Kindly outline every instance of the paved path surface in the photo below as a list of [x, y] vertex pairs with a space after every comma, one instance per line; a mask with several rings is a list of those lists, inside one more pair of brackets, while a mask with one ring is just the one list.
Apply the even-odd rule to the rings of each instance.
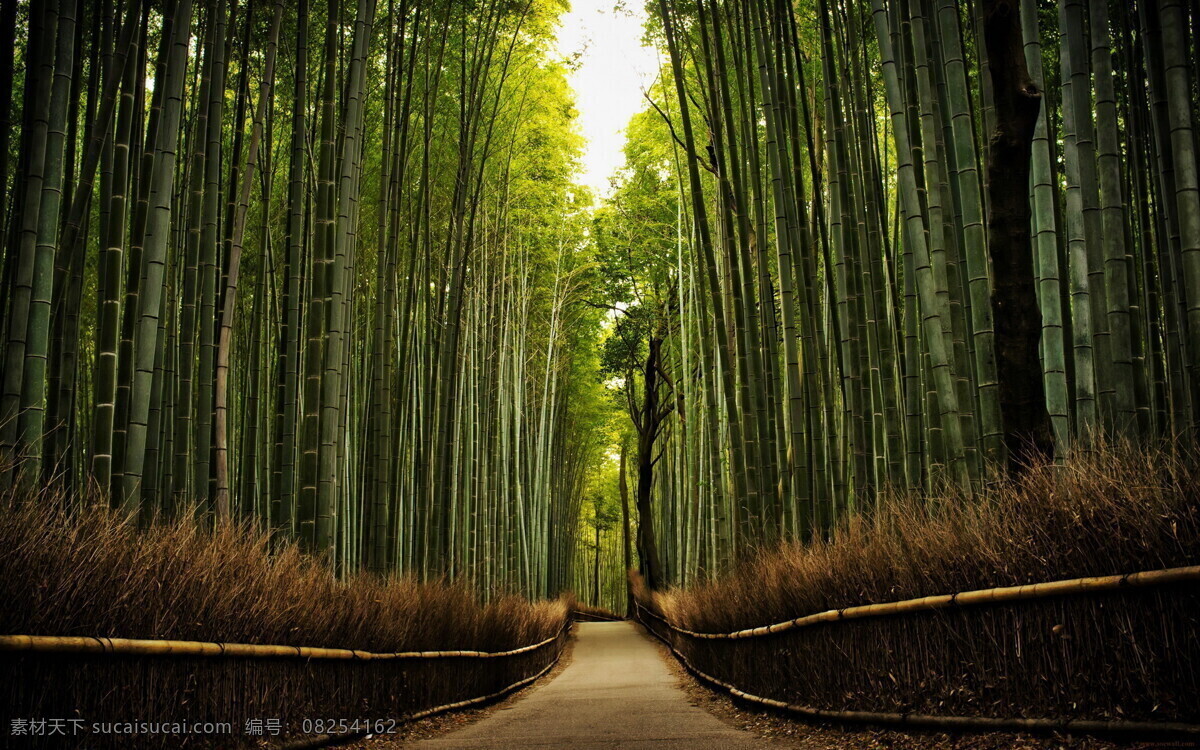
[[767, 741], [728, 726], [704, 710], [691, 704], [654, 644], [630, 622], [579, 623], [572, 661], [556, 678], [482, 720], [449, 735], [417, 743], [413, 747], [430, 750], [534, 748], [570, 748], [584, 750], [709, 750], [746, 750], [768, 746]]

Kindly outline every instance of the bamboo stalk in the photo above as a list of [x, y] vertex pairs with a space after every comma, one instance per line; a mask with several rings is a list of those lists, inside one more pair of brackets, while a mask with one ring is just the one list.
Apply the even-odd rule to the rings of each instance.
[[1181, 583], [1200, 582], [1200, 566], [1181, 567], [1119, 575], [1070, 579], [1042, 583], [984, 589], [828, 610], [769, 625], [726, 633], [703, 633], [679, 627], [658, 616], [673, 631], [693, 638], [712, 640], [734, 640], [776, 634], [798, 628], [823, 623], [981, 604], [1030, 600], [1058, 596], [1110, 591], [1123, 588], [1143, 588]]
[[528, 653], [539, 649], [557, 640], [569, 626], [569, 620], [557, 634], [540, 642], [506, 651], [490, 652], [467, 650], [395, 652], [380, 653], [349, 649], [275, 645], [166, 640], [68, 636], [0, 635], [0, 651], [18, 652], [161, 656], [211, 657], [238, 658], [297, 658], [331, 660], [358, 660], [362, 661], [412, 659], [456, 658], [500, 658]]

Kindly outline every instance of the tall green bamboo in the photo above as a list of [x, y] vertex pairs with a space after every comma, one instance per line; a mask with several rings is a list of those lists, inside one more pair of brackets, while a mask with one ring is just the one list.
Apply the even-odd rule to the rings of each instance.
[[131, 513], [138, 507], [143, 476], [151, 390], [155, 375], [154, 361], [158, 346], [159, 321], [162, 311], [166, 257], [170, 230], [172, 190], [189, 38], [191, 29], [192, 0], [182, 0], [176, 7], [169, 40], [163, 39], [168, 46], [163, 104], [151, 177], [147, 223], [142, 257], [144, 282], [138, 300], [135, 370], [130, 390], [125, 460], [120, 491], [120, 505], [124, 512]]

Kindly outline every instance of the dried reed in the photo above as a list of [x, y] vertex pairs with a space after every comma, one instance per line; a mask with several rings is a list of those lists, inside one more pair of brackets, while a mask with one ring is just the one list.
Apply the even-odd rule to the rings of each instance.
[[[1192, 584], [930, 611], [816, 625], [765, 637], [734, 640], [703, 640], [675, 634], [673, 643], [697, 668], [754, 695], [817, 709], [1001, 717], [1041, 717], [1196, 722], [1200, 717], [1200, 591]], [[1017, 482], [996, 482], [978, 503], [948, 494], [935, 499], [889, 494], [872, 514], [855, 519], [827, 542], [808, 546], [788, 545], [756, 556], [726, 576], [690, 589], [650, 594], [635, 576], [634, 589], [640, 600], [678, 626], [701, 632], [731, 632], [833, 609], [971, 590], [1193, 565], [1200, 561], [1200, 473], [1195, 462], [1166, 450], [1105, 449], [1058, 466], [1034, 466]]]
[[[239, 527], [209, 529], [190, 519], [136, 529], [106, 510], [63, 511], [50, 497], [12, 505], [0, 517], [0, 622], [0, 633], [210, 641], [354, 649], [383, 652], [457, 649], [500, 652], [540, 641], [559, 634], [568, 615], [567, 601], [531, 603], [515, 596], [500, 596], [484, 604], [466, 586], [362, 575], [341, 580], [293, 547], [272, 542], [266, 534]], [[248, 745], [254, 739], [243, 734], [247, 720], [278, 719], [296, 735], [306, 719], [395, 719], [436, 706], [489, 694], [540, 671], [557, 657], [561, 641], [546, 648], [506, 658], [348, 662], [295, 659], [231, 659], [4, 653], [0, 701], [5, 707], [5, 742], [18, 741], [8, 733], [11, 719], [84, 719], [88, 722], [153, 721], [219, 721], [232, 723], [233, 737], [160, 736], [74, 738], [90, 747], [191, 747]], [[41, 746], [62, 746], [46, 736]], [[21, 747], [39, 746], [22, 738]]]

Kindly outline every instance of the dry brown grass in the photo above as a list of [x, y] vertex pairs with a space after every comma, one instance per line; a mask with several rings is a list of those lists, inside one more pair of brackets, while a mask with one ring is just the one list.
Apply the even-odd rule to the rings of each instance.
[[728, 631], [790, 619], [811, 612], [953, 592], [1089, 576], [1116, 574], [1200, 563], [1200, 471], [1193, 462], [1178, 459], [1163, 451], [1137, 452], [1127, 449], [1077, 458], [1066, 466], [1041, 465], [1028, 472], [1019, 483], [999, 483], [981, 503], [945, 495], [933, 503], [912, 495], [889, 495], [871, 518], [854, 518], [828, 542], [806, 546], [793, 544], [756, 556], [728, 575], [703, 585], [667, 593], [658, 600], [671, 619], [695, 630]]
[[[339, 581], [326, 568], [287, 545], [272, 544], [267, 535], [236, 526], [211, 530], [188, 519], [137, 530], [107, 511], [63, 512], [50, 497], [8, 507], [0, 520], [0, 633], [215, 641], [348, 648], [380, 652], [423, 650], [505, 650], [547, 639], [560, 631], [568, 615], [567, 600], [533, 603], [515, 596], [500, 596], [485, 604], [466, 586], [363, 575]], [[554, 658], [562, 641], [530, 654], [502, 659], [347, 663], [292, 660], [153, 659], [0, 655], [8, 678], [0, 696], [12, 718], [82, 716], [90, 720], [231, 720], [239, 736], [245, 718], [280, 718], [297, 724], [305, 718], [398, 717], [406, 713], [491, 692], [540, 670]], [[144, 737], [118, 746], [154, 746], [159, 740]], [[180, 738], [167, 738], [161, 746], [181, 746]], [[194, 738], [184, 744], [206, 744]]]
[[[1200, 600], [1194, 588], [1181, 587], [968, 608], [830, 624], [747, 641], [693, 641], [677, 637], [677, 646], [701, 668], [752, 693], [821, 708], [1005, 716], [1066, 716], [1093, 718], [1200, 720], [1200, 649], [1194, 636], [1200, 629]], [[1137, 451], [1124, 447], [1076, 459], [1065, 466], [1037, 466], [1017, 482], [999, 482], [980, 503], [946, 495], [931, 502], [911, 496], [886, 497], [871, 518], [852, 520], [827, 543], [809, 546], [789, 545], [757, 556], [723, 578], [696, 587], [654, 594], [653, 604], [673, 622], [696, 631], [723, 632], [764, 625], [830, 609], [976, 589], [1200, 564], [1200, 470], [1195, 462], [1160, 449]]]
[[381, 578], [364, 574], [339, 581], [328, 570], [289, 545], [272, 553], [268, 536], [235, 526], [210, 531], [187, 519], [138, 531], [104, 510], [72, 514], [29, 503], [0, 516], [0, 599], [20, 606], [0, 608], [0, 631], [7, 633], [196, 640], [353, 648], [371, 651], [454, 649], [503, 650], [548, 638], [563, 625], [565, 602], [530, 603], [516, 596], [504, 596], [482, 606], [473, 591], [462, 585], [418, 582], [410, 577]]

